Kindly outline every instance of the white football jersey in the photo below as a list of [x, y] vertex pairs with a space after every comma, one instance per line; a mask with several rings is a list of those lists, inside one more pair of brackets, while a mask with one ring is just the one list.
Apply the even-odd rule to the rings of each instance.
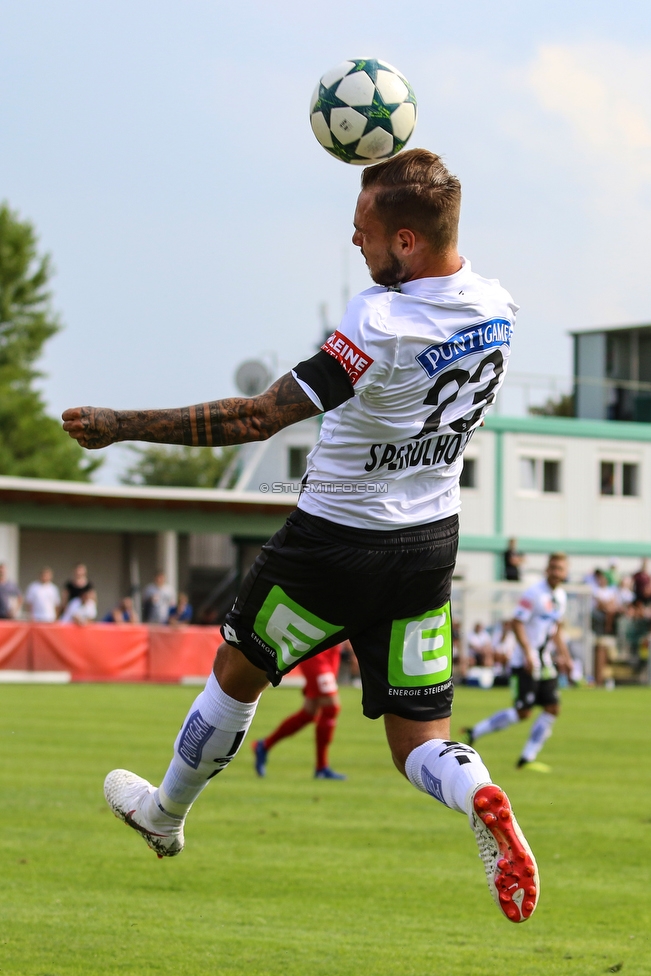
[[463, 451], [502, 384], [510, 352], [511, 339], [518, 306], [496, 280], [485, 279], [472, 272], [469, 262], [462, 258], [462, 268], [454, 275], [411, 280], [394, 289], [376, 285], [351, 300], [340, 326], [322, 347], [347, 373], [348, 392], [329, 394], [327, 380], [308, 368], [313, 361], [295, 368], [294, 376], [317, 405], [326, 410], [318, 443], [310, 454], [299, 508], [334, 522], [369, 529], [383, 529], [427, 523], [445, 518], [460, 510], [459, 480]]
[[[557, 673], [552, 656], [554, 646], [551, 640], [566, 612], [567, 598], [565, 590], [558, 586], [552, 590], [545, 578], [530, 587], [523, 593], [513, 615], [514, 619], [522, 621], [525, 625], [525, 630], [534, 660], [534, 677], [546, 679], [555, 677]], [[525, 663], [524, 652], [517, 642], [510, 663], [513, 668], [523, 667]]]

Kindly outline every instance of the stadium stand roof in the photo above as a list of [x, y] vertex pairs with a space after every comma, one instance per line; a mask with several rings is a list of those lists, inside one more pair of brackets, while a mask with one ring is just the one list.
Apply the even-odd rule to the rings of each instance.
[[0, 522], [16, 524], [24, 528], [70, 529], [99, 531], [148, 532], [171, 531], [201, 533], [225, 533], [246, 537], [259, 537], [273, 533], [295, 507], [297, 496], [292, 494], [268, 494], [228, 490], [131, 486], [105, 486], [89, 483], [0, 476]]

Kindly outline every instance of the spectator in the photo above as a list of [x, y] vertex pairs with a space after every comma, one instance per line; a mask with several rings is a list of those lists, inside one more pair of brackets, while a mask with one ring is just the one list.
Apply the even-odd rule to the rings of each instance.
[[620, 582], [619, 564], [616, 558], [611, 559], [605, 572], [608, 583], [611, 587], [618, 587]]
[[166, 624], [168, 620], [170, 609], [175, 603], [174, 593], [170, 585], [166, 583], [166, 578], [163, 570], [157, 570], [153, 582], [146, 587], [143, 593], [143, 619], [145, 623]]
[[619, 659], [619, 645], [631, 637], [637, 642], [646, 629], [643, 604], [635, 601], [631, 577], [624, 577], [618, 585], [608, 585], [607, 574], [596, 568], [591, 584], [593, 593], [592, 628], [595, 635], [594, 656], [594, 674], [596, 684], [614, 688], [611, 665]]
[[590, 576], [585, 577], [586, 584], [590, 586], [592, 591], [593, 600], [602, 600], [607, 599], [611, 592], [610, 584], [604, 571], [597, 567]]
[[586, 574], [582, 579], [583, 584], [590, 587], [593, 591], [597, 585], [596, 580], [596, 574], [600, 570], [596, 569], [591, 572]]
[[466, 657], [463, 653], [462, 649], [461, 630], [461, 621], [457, 618], [453, 617], [451, 623], [451, 630], [453, 654], [453, 666], [459, 678], [464, 679], [468, 664]]
[[525, 559], [525, 555], [517, 550], [517, 539], [511, 538], [508, 543], [508, 547], [504, 554], [504, 579], [511, 581], [519, 581], [521, 578], [521, 567], [524, 563]]
[[25, 604], [31, 620], [35, 622], [52, 622], [56, 620], [61, 603], [61, 599], [58, 587], [52, 581], [53, 577], [52, 570], [48, 567], [44, 567], [39, 576], [39, 580], [29, 584], [25, 594]]
[[513, 628], [512, 620], [504, 619], [495, 634], [493, 645], [494, 662], [504, 668], [508, 668], [513, 651], [517, 642]]
[[621, 636], [628, 646], [630, 662], [638, 673], [648, 664], [649, 637], [651, 610], [640, 601], [635, 601], [628, 605], [621, 629]]
[[188, 624], [192, 623], [193, 609], [189, 602], [187, 594], [179, 592], [176, 606], [171, 607], [169, 611], [168, 621], [169, 625]]
[[17, 616], [22, 604], [22, 595], [20, 590], [16, 584], [8, 580], [7, 575], [6, 567], [4, 563], [0, 563], [0, 619], [13, 619]]
[[491, 635], [481, 622], [477, 622], [468, 638], [467, 642], [469, 651], [469, 656], [473, 658], [473, 662], [476, 666], [493, 667], [494, 659]]
[[81, 597], [84, 593], [94, 589], [93, 583], [88, 578], [86, 565], [82, 563], [79, 563], [74, 567], [72, 579], [66, 582], [64, 586], [63, 603], [64, 610], [73, 599]]
[[102, 619], [102, 622], [115, 623], [139, 623], [139, 619], [134, 607], [132, 597], [124, 597], [113, 609], [108, 611]]
[[633, 584], [636, 601], [640, 602], [647, 605], [651, 602], [651, 577], [648, 572], [648, 558], [643, 558], [640, 569], [633, 577]]
[[75, 623], [82, 626], [91, 622], [96, 619], [97, 613], [96, 592], [92, 589], [83, 589], [82, 594], [71, 599], [63, 611], [60, 619], [62, 623]]
[[594, 582], [592, 586], [593, 599], [592, 618], [593, 631], [598, 635], [608, 635], [614, 633], [614, 621], [621, 608], [617, 594], [617, 588], [609, 586], [606, 574], [601, 570], [597, 568], [594, 572]]
[[629, 611], [635, 600], [635, 595], [633, 587], [633, 582], [631, 576], [623, 576], [614, 589], [614, 597], [618, 605], [620, 612], [625, 613]]

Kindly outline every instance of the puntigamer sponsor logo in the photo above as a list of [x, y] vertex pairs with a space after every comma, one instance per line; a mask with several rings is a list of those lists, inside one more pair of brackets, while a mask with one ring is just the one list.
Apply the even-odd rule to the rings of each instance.
[[467, 330], [457, 332], [444, 342], [430, 345], [416, 357], [417, 362], [425, 371], [429, 377], [433, 377], [447, 366], [467, 355], [501, 345], [510, 346], [513, 326], [507, 319], [493, 319]]
[[373, 362], [374, 360], [338, 331], [335, 331], [320, 348], [335, 358], [346, 371], [354, 386], [358, 380]]
[[399, 446], [392, 444], [371, 444], [369, 458], [364, 466], [367, 473], [386, 466], [388, 470], [401, 470], [408, 467], [448, 465], [453, 463], [463, 451], [475, 430], [463, 434], [459, 433], [432, 437], [422, 441], [412, 441]]

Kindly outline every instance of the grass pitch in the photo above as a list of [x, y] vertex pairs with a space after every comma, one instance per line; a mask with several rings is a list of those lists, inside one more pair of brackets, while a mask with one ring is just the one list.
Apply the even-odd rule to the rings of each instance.
[[[542, 756], [554, 769], [547, 775], [513, 769], [528, 727], [520, 726], [481, 740], [481, 751], [496, 781], [506, 788], [540, 865], [543, 895], [534, 919], [515, 927], [502, 918], [490, 899], [468, 822], [410, 786], [393, 770], [384, 741], [382, 723], [362, 719], [357, 691], [345, 688], [339, 729], [332, 753], [333, 767], [350, 775], [346, 783], [312, 780], [313, 734], [311, 728], [280, 744], [272, 753], [266, 780], [253, 776], [249, 743], [300, 704], [298, 691], [282, 689], [265, 694], [248, 741], [230, 769], [211, 783], [190, 816], [185, 853], [160, 862], [139, 837], [113, 817], [102, 799], [103, 774], [123, 765], [158, 783], [166, 767], [172, 742], [194, 693], [181, 687], [76, 685], [66, 687], [0, 686], [0, 785], [3, 815], [0, 836], [0, 973], [15, 976], [147, 976], [151, 974], [243, 976], [524, 976], [623, 972], [623, 976], [651, 974], [650, 866], [651, 862], [651, 794], [649, 778], [651, 688], [566, 691], [563, 714]], [[453, 730], [507, 704], [508, 692], [460, 689], [456, 696]]]

